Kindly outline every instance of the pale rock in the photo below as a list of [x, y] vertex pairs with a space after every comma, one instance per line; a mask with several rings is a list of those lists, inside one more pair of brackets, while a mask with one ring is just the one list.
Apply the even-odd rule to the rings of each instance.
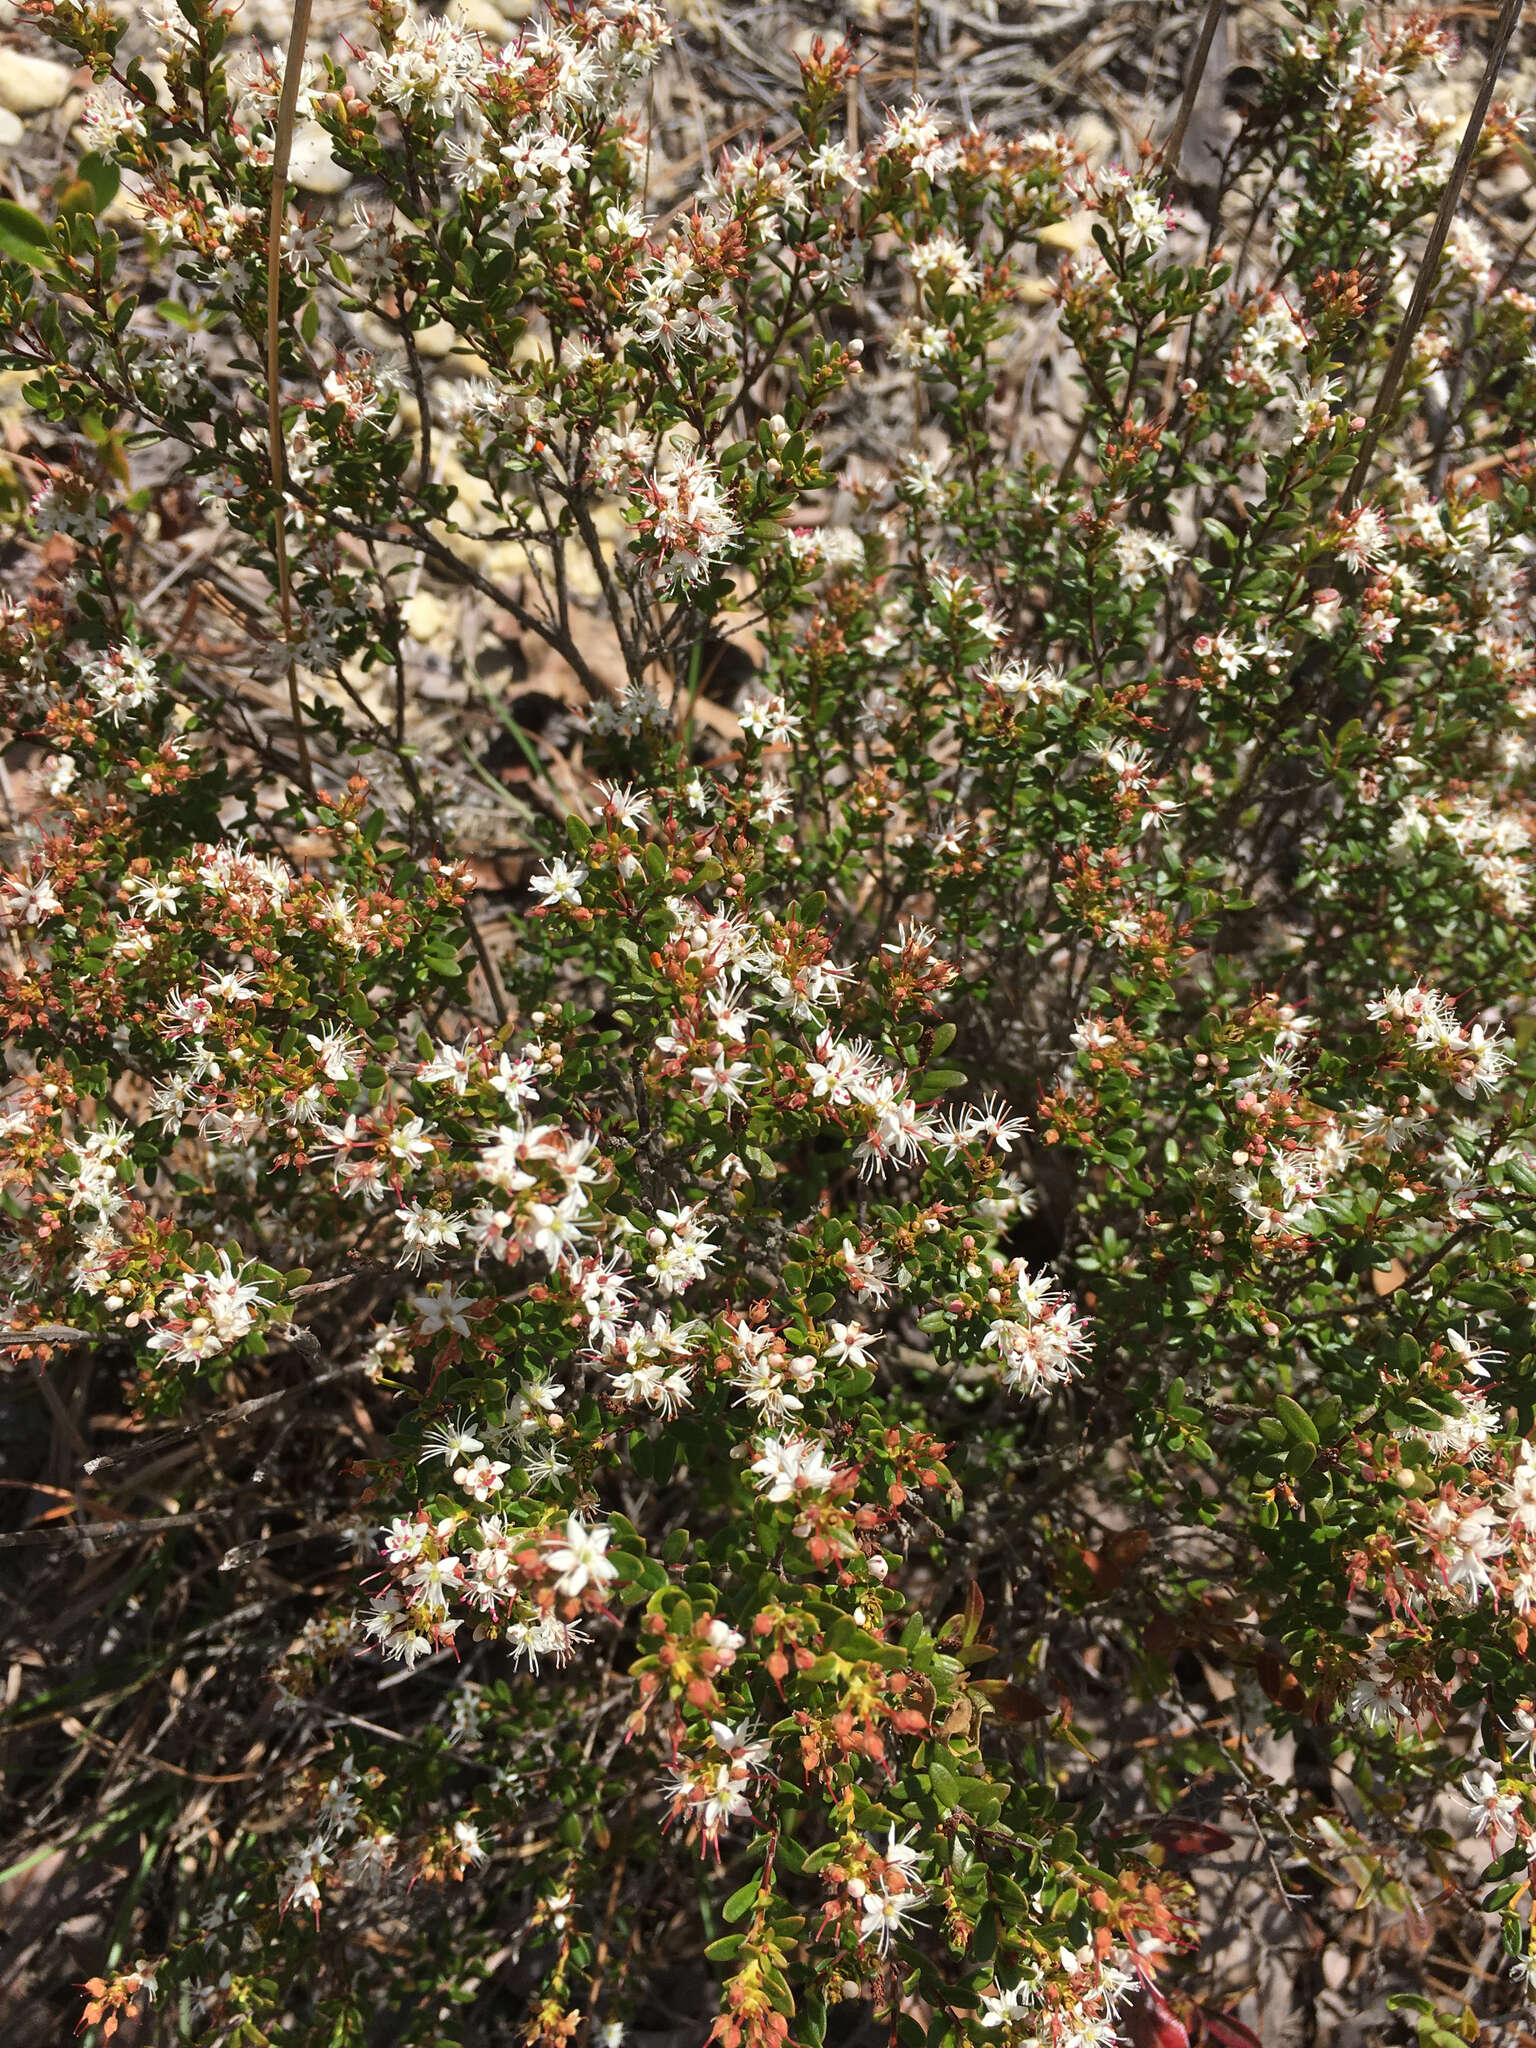
[[328, 133], [316, 122], [305, 122], [297, 125], [292, 139], [289, 176], [293, 185], [306, 192], [320, 196], [333, 196], [345, 190], [352, 180], [352, 174], [335, 161]]
[[459, 338], [455, 330], [448, 322], [440, 320], [414, 334], [415, 345], [419, 354], [430, 359], [440, 359], [450, 354], [459, 344]]
[[61, 63], [12, 51], [0, 52], [0, 107], [16, 115], [34, 114], [59, 106], [68, 92], [74, 75], [73, 68]]
[[1336, 1992], [1342, 1991], [1350, 1980], [1352, 1964], [1348, 1953], [1340, 1947], [1330, 1946], [1324, 1950], [1321, 1960], [1321, 1970], [1325, 1983], [1330, 1990]]
[[403, 350], [403, 343], [396, 329], [372, 312], [365, 312], [358, 317], [357, 326], [361, 336], [374, 351], [382, 353]]
[[452, 19], [465, 28], [496, 42], [504, 40], [514, 25], [529, 18], [536, 12], [538, 0], [454, 0], [449, 12]]
[[23, 126], [17, 115], [6, 108], [0, 108], [0, 147], [14, 147], [22, 141], [24, 133]]
[[1118, 131], [1092, 111], [1083, 114], [1075, 124], [1074, 137], [1077, 146], [1086, 156], [1091, 167], [1097, 169], [1116, 151], [1119, 141]]
[[286, 40], [292, 28], [292, 11], [291, 0], [255, 0], [254, 13], [248, 8], [242, 25], [248, 33], [253, 32], [269, 43], [286, 46]]
[[[438, 321], [414, 333], [414, 342], [417, 353], [425, 359], [439, 360], [462, 348], [459, 336], [447, 321]], [[402, 352], [406, 346], [399, 331], [389, 323], [371, 313], [365, 313], [358, 318], [358, 332], [369, 346], [379, 352]], [[473, 359], [466, 354], [455, 357], [450, 369], [457, 370]]]
[[486, 359], [465, 347], [461, 337], [459, 345], [442, 372], [434, 381], [434, 390], [446, 400], [455, 392], [460, 380], [491, 377], [493, 373]]
[[1077, 253], [1090, 247], [1093, 241], [1092, 228], [1100, 216], [1086, 209], [1059, 222], [1047, 225], [1036, 231], [1035, 238], [1038, 243], [1048, 248]]
[[442, 481], [455, 491], [453, 514], [455, 525], [468, 535], [502, 525], [504, 516], [490, 485], [483, 479], [468, 472], [451, 453], [442, 466]]
[[509, 24], [502, 10], [490, 0], [455, 0], [449, 11], [450, 17], [456, 24], [469, 31], [478, 33], [489, 40], [499, 42], [505, 38]]
[[404, 622], [409, 636], [419, 644], [428, 645], [437, 640], [450, 623], [448, 609], [437, 596], [419, 590], [404, 607]]

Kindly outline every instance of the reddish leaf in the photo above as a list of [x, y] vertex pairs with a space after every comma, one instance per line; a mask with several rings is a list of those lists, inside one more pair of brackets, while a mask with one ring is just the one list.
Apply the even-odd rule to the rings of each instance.
[[1305, 1711], [1308, 1701], [1305, 1689], [1295, 1672], [1266, 1650], [1256, 1659], [1254, 1669], [1262, 1689], [1273, 1702], [1289, 1712], [1300, 1713]]
[[1142, 1988], [1135, 2003], [1126, 2014], [1125, 2027], [1134, 2048], [1190, 2048], [1190, 2037], [1184, 2025], [1156, 1989], [1148, 1984]]
[[1231, 1846], [1234, 1838], [1215, 1826], [1175, 1816], [1157, 1823], [1147, 1830], [1149, 1837], [1171, 1854], [1181, 1856], [1198, 1856]]
[[1242, 2022], [1227, 2014], [1215, 2013], [1201, 2006], [1198, 2010], [1202, 2026], [1202, 2037], [1222, 2048], [1264, 2048], [1260, 2036]]
[[1183, 1641], [1183, 1631], [1178, 1620], [1167, 1612], [1155, 1611], [1143, 1634], [1143, 1644], [1149, 1655], [1166, 1658]]
[[983, 1612], [983, 1597], [978, 1583], [972, 1580], [968, 1586], [964, 1610], [964, 1626], [962, 1641], [966, 1646], [974, 1641], [980, 1629]]
[[1013, 1722], [1033, 1720], [1046, 1717], [1051, 1712], [1046, 1703], [1028, 1689], [1004, 1680], [981, 1680], [973, 1683], [971, 1689], [987, 1699], [999, 1719]]

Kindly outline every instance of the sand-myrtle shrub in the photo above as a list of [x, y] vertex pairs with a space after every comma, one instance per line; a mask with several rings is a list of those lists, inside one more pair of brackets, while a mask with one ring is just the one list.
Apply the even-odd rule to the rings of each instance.
[[[1400, 1913], [1457, 1887], [1524, 1972], [1536, 1807], [1533, 1020], [1531, 504], [1519, 428], [1536, 398], [1536, 303], [1466, 210], [1455, 214], [1423, 308], [1406, 311], [1463, 131], [1415, 98], [1458, 54], [1443, 30], [1297, 6], [1202, 214], [1163, 157], [1093, 170], [1060, 134], [970, 131], [914, 99], [861, 139], [847, 128], [850, 49], [817, 46], [786, 133], [728, 149], [668, 215], [649, 203], [644, 81], [671, 29], [647, 0], [561, 5], [498, 49], [467, 28], [375, 0], [348, 59], [230, 66], [221, 7], [178, 0], [157, 66], [117, 61], [118, 17], [80, 0], [33, 0], [32, 19], [97, 77], [79, 171], [36, 213], [0, 206], [0, 351], [58, 456], [13, 528], [22, 561], [0, 620], [0, 716], [38, 799], [3, 878], [8, 1370], [89, 1354], [129, 1420], [179, 1428], [268, 1375], [347, 1384], [376, 1422], [334, 1523], [355, 1542], [346, 1586], [263, 1609], [238, 1686], [284, 1703], [281, 1757], [255, 1771], [204, 1759], [212, 1815], [144, 1859], [126, 1946], [86, 2016], [210, 2044], [616, 2040], [678, 1999], [725, 2048], [863, 2040], [1050, 2044], [1252, 2039], [1200, 1977], [1199, 1949], [1242, 1831], [1261, 1869]], [[473, 835], [411, 737], [405, 605], [422, 581], [488, 602], [585, 693], [564, 770], [517, 813], [526, 883], [494, 945], [476, 924]], [[147, 592], [137, 554], [168, 454], [266, 608], [271, 716], [255, 727]], [[1045, 453], [999, 396], [998, 365], [1026, 296], [1051, 295], [1082, 395], [1074, 445]], [[49, 1728], [28, 1769], [76, 1773], [60, 1830], [143, 1843], [143, 1814], [110, 1807], [111, 1740], [42, 1713], [62, 1676], [27, 1668], [15, 1712]], [[295, 111], [367, 195], [354, 211], [272, 202]], [[1400, 1959], [1384, 1986], [1427, 2041], [1452, 2022]], [[723, 648], [755, 648], [737, 716], [708, 716]], [[1274, 1775], [1288, 1733], [1346, 1799]], [[135, 1701], [174, 1663], [150, 1606]], [[238, 1607], [236, 1571], [201, 1583], [194, 1619]], [[1472, 173], [1519, 140], [1496, 101]], [[161, 1598], [191, 1534], [155, 1538]], [[447, 325], [465, 377], [420, 345]]]

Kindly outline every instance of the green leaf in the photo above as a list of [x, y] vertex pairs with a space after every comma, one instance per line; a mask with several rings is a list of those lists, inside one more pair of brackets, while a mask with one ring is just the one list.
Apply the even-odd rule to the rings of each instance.
[[1297, 1402], [1283, 1394], [1277, 1394], [1275, 1401], [1276, 1413], [1289, 1434], [1300, 1443], [1315, 1447], [1320, 1441], [1318, 1432], [1311, 1420]]
[[964, 1086], [968, 1077], [963, 1071], [953, 1068], [936, 1068], [929, 1070], [913, 1081], [910, 1091], [913, 1100], [920, 1103], [926, 1103], [953, 1089]]
[[96, 213], [100, 214], [108, 208], [117, 194], [121, 183], [121, 173], [117, 163], [94, 151], [83, 156], [77, 168], [77, 177], [90, 188]]
[[0, 199], [0, 253], [39, 271], [57, 268], [52, 235], [40, 218], [13, 201]]
[[928, 1761], [928, 1774], [931, 1788], [936, 1799], [948, 1810], [954, 1810], [961, 1805], [961, 1780], [939, 1755], [931, 1755]]
[[727, 1923], [734, 1923], [744, 1918], [756, 1906], [761, 1888], [761, 1879], [759, 1875], [755, 1875], [730, 1896], [722, 1909], [722, 1916]]

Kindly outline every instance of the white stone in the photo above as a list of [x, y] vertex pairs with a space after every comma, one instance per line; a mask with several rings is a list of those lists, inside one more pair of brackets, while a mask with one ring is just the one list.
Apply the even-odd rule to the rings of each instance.
[[305, 122], [297, 125], [292, 138], [289, 171], [290, 182], [301, 190], [320, 196], [332, 196], [345, 190], [352, 180], [352, 174], [336, 162], [332, 151], [330, 137], [317, 122]]
[[478, 33], [492, 41], [502, 41], [513, 25], [528, 18], [535, 12], [537, 0], [454, 0], [449, 10], [453, 20], [465, 28]]
[[1100, 216], [1088, 210], [1084, 210], [1059, 222], [1050, 224], [1038, 230], [1035, 236], [1037, 242], [1047, 247], [1077, 253], [1091, 246], [1093, 226]]
[[434, 360], [444, 358], [459, 345], [459, 336], [448, 322], [440, 320], [415, 333], [415, 346], [421, 356]]
[[454, 23], [498, 43], [505, 35], [508, 24], [503, 14], [492, 0], [454, 0], [449, 12]]
[[1119, 139], [1117, 130], [1093, 112], [1085, 112], [1075, 124], [1074, 140], [1087, 157], [1091, 166], [1098, 169], [1118, 147]]
[[13, 51], [0, 52], [0, 107], [16, 115], [30, 114], [53, 108], [61, 103], [69, 90], [74, 74], [72, 67], [46, 59], [33, 57]]
[[404, 620], [408, 634], [419, 644], [428, 645], [435, 641], [449, 626], [449, 613], [443, 602], [431, 593], [419, 591], [409, 601], [404, 610]]
[[22, 141], [24, 133], [23, 126], [16, 114], [5, 108], [0, 108], [0, 147], [13, 147]]

